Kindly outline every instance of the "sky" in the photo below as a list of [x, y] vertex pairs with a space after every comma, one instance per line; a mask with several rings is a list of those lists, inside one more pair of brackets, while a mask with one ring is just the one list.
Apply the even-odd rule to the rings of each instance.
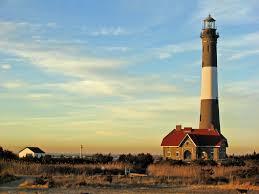
[[210, 13], [216, 20], [217, 30], [220, 36], [218, 40], [218, 64], [219, 98], [221, 131], [228, 140], [229, 144], [228, 153], [233, 154], [251, 153], [255, 150], [259, 151], [258, 135], [259, 117], [259, 12], [259, 2], [255, 0], [205, 0], [158, 0], [78, 0], [74, 1], [52, 0], [0, 0], [0, 145], [16, 152], [26, 146], [37, 146], [49, 153], [78, 153], [81, 143], [84, 147], [84, 153], [134, 153], [147, 152], [157, 154], [163, 154], [160, 145], [162, 138], [179, 124], [186, 127], [198, 128], [199, 122], [201, 66], [201, 43], [200, 34], [202, 27], [202, 21]]

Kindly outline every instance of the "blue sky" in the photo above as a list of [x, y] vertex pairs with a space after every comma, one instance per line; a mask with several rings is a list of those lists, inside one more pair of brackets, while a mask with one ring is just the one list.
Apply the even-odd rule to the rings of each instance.
[[160, 143], [163, 137], [178, 124], [198, 128], [200, 99], [201, 47], [200, 33], [203, 20], [210, 12], [215, 19], [220, 37], [218, 41], [218, 60], [220, 112], [222, 131], [229, 141], [229, 153], [242, 153], [258, 150], [259, 81], [258, 74], [259, 40], [259, 16], [257, 12], [259, 5], [257, 1], [226, 0], [216, 1], [156, 1], [148, 0], [75, 1], [47, 0], [43, 1], [25, 0], [0, 0], [0, 102], [1, 110], [0, 125], [1, 135], [0, 140], [2, 146], [16, 151], [25, 146], [31, 145], [40, 146], [48, 152], [77, 152], [80, 144], [84, 145], [87, 153], [102, 152], [111, 153], [134, 152], [144, 152], [161, 153]]

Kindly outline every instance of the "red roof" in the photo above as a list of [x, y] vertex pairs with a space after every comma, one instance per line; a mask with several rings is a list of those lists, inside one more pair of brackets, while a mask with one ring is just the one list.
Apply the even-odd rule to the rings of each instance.
[[186, 128], [182, 129], [175, 129], [172, 131], [166, 136], [163, 139], [161, 146], [179, 146], [179, 145], [187, 135], [188, 134], [189, 136], [196, 145], [197, 146], [220, 146], [222, 142], [222, 140], [225, 140], [227, 142], [225, 137], [216, 130], [212, 129], [197, 129]]

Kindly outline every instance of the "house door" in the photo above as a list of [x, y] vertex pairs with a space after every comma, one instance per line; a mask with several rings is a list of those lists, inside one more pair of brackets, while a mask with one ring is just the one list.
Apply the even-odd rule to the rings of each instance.
[[184, 153], [184, 160], [191, 160], [191, 152], [188, 150], [187, 149]]

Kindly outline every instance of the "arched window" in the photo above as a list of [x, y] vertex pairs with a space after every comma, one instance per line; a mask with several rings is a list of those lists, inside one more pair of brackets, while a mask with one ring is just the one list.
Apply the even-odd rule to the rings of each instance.
[[191, 160], [191, 155], [192, 155], [190, 151], [188, 150], [187, 149], [184, 153], [184, 160]]

